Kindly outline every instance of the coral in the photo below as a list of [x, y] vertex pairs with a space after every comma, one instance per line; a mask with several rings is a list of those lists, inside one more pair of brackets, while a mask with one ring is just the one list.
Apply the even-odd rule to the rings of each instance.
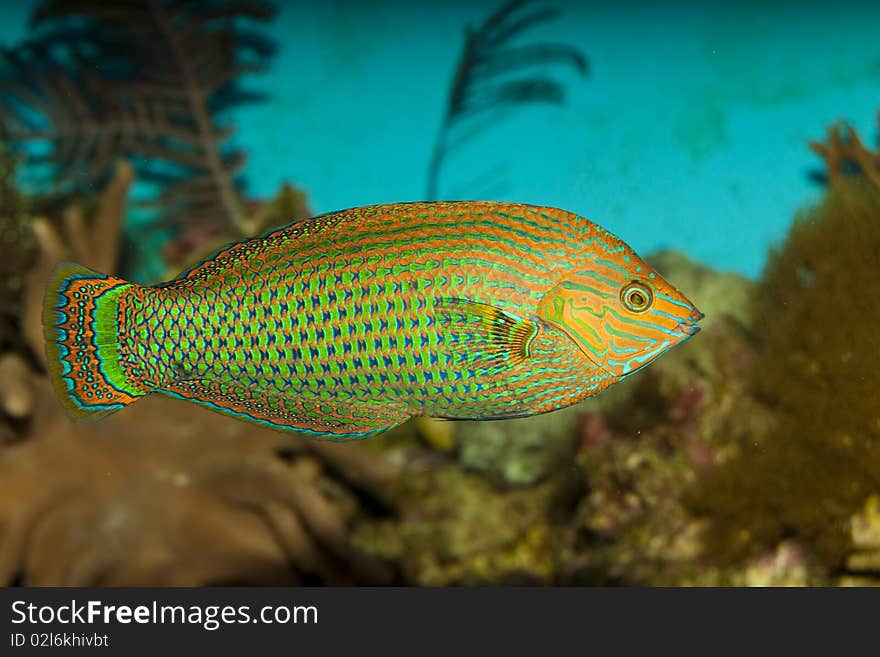
[[[833, 186], [855, 178], [862, 178], [880, 190], [880, 152], [873, 152], [866, 147], [856, 131], [844, 122], [839, 122], [829, 127], [825, 142], [812, 142], [809, 147], [824, 160], [825, 171], [815, 176]], [[880, 123], [880, 113], [878, 113], [878, 123]]]
[[184, 403], [161, 397], [149, 398], [95, 425], [74, 425], [63, 416], [47, 383], [41, 379], [32, 438], [9, 445], [0, 454], [0, 583], [68, 585], [274, 583], [382, 581], [367, 569], [356, 572], [346, 527], [358, 508], [357, 498], [313, 454], [321, 454], [334, 468], [350, 468], [364, 490], [382, 486], [394, 470], [364, 466], [363, 452], [336, 457], [302, 441], [293, 441], [274, 432], [231, 421]]
[[[528, 69], [555, 64], [566, 64], [585, 75], [588, 69], [586, 58], [575, 47], [553, 43], [542, 43], [516, 47], [510, 43], [525, 30], [555, 16], [557, 12], [551, 9], [540, 9], [524, 15], [521, 11], [527, 0], [510, 0], [489, 17], [477, 28], [467, 30], [464, 47], [457, 64], [448, 95], [444, 118], [435, 142], [429, 167], [426, 200], [437, 199], [440, 172], [445, 159], [480, 131], [486, 128], [505, 110], [528, 103], [561, 103], [564, 99], [564, 87], [559, 81]], [[524, 77], [514, 77], [525, 72], [529, 73]]]
[[29, 366], [20, 355], [13, 352], [0, 353], [0, 413], [13, 420], [20, 420], [31, 415], [34, 404], [34, 391], [32, 383], [32, 372]]
[[600, 405], [585, 405], [580, 427], [581, 448], [576, 460], [588, 484], [588, 493], [579, 503], [570, 528], [564, 560], [563, 581], [582, 584], [670, 585], [731, 583], [736, 575], [732, 571], [706, 567], [703, 537], [705, 521], [690, 511], [686, 498], [700, 474], [731, 458], [731, 445], [744, 440], [753, 432], [763, 430], [773, 419], [754, 401], [747, 408], [743, 400], [748, 399], [746, 374], [752, 357], [749, 336], [729, 314], [709, 325], [696, 339], [682, 345], [633, 379], [623, 382], [616, 393], [602, 396]]
[[460, 446], [458, 460], [467, 468], [494, 475], [506, 483], [518, 485], [531, 485], [569, 462], [576, 451], [576, 437], [577, 409], [569, 408], [554, 413], [516, 420], [504, 420], [492, 422], [457, 422], [457, 440]]
[[577, 481], [563, 477], [544, 482], [532, 488], [507, 490], [496, 487], [482, 477], [448, 466], [408, 474], [400, 479], [389, 499], [398, 511], [393, 519], [365, 521], [359, 524], [354, 533], [354, 544], [363, 551], [393, 564], [405, 582], [419, 585], [548, 583], [553, 581], [556, 572], [555, 551], [559, 528], [553, 521], [553, 509], [577, 490]]
[[742, 570], [734, 571], [730, 577], [730, 584], [737, 586], [767, 587], [794, 586], [809, 586], [826, 585], [828, 581], [814, 561], [806, 553], [802, 546], [791, 540], [786, 540], [746, 564]]
[[413, 419], [413, 423], [416, 427], [419, 435], [426, 444], [442, 452], [449, 453], [454, 452], [458, 446], [458, 440], [456, 434], [456, 423], [440, 419], [437, 419], [426, 416], [421, 416]]
[[5, 55], [6, 70], [0, 95], [0, 112], [7, 141], [17, 145], [42, 144], [47, 155], [32, 160], [51, 174], [41, 187], [68, 198], [101, 181], [120, 156], [136, 163], [140, 180], [157, 184], [159, 192], [155, 202], [166, 225], [219, 225], [238, 236], [250, 235], [255, 228], [246, 211], [239, 174], [245, 159], [242, 152], [227, 147], [234, 128], [217, 121], [222, 110], [260, 97], [239, 87], [241, 75], [263, 70], [275, 46], [252, 25], [272, 19], [275, 7], [265, 2], [161, 0], [134, 0], [122, 3], [97, 0], [41, 0], [32, 16], [33, 38]]
[[846, 562], [846, 568], [848, 575], [843, 578], [843, 583], [847, 584], [880, 586], [880, 495], [874, 494], [869, 497], [860, 511], [853, 516], [850, 521], [850, 534], [853, 551], [848, 556]]
[[754, 331], [759, 345], [749, 376], [754, 395], [776, 415], [774, 424], [738, 443], [736, 454], [715, 470], [708, 471], [692, 496], [692, 509], [712, 518], [706, 541], [721, 562], [752, 555], [786, 538], [796, 538], [829, 568], [841, 568], [849, 549], [849, 520], [866, 496], [880, 487], [880, 365], [876, 339], [880, 316], [880, 279], [876, 276], [880, 242], [880, 189], [861, 179], [837, 181], [822, 204], [797, 218], [785, 243], [772, 253], [757, 294]]
[[16, 347], [23, 282], [22, 273], [29, 270], [35, 257], [36, 251], [30, 228], [31, 218], [27, 201], [16, 185], [17, 158], [0, 143], [0, 247], [5, 255], [0, 266], [0, 349]]
[[[564, 582], [576, 584], [625, 584], [648, 585], [679, 583], [696, 574], [695, 560], [700, 554], [699, 526], [687, 513], [680, 501], [681, 492], [693, 474], [693, 464], [689, 460], [685, 449], [674, 453], [666, 441], [677, 437], [639, 430], [633, 435], [615, 426], [613, 419], [608, 419], [601, 443], [586, 442], [578, 460], [589, 486], [588, 494], [582, 499], [570, 524], [564, 570]], [[597, 438], [595, 417], [591, 430], [584, 439]], [[657, 418], [652, 427], [663, 428], [663, 418]]]

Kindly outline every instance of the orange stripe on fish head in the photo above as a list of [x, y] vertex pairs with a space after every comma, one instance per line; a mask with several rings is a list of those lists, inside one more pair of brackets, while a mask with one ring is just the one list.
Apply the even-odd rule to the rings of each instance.
[[671, 285], [621, 241], [607, 233], [592, 237], [582, 263], [544, 296], [538, 307], [538, 316], [547, 323], [565, 332], [578, 346], [587, 358], [618, 378], [630, 374], [643, 367], [670, 348], [684, 341], [700, 330], [695, 324], [703, 316], [689, 300]]

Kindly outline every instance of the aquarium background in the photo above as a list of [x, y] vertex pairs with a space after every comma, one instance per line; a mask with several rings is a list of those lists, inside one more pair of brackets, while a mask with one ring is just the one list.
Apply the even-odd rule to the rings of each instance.
[[[500, 2], [279, 2], [256, 19], [230, 18], [262, 39], [261, 70], [236, 77], [249, 102], [208, 104], [211, 119], [235, 131], [214, 145], [222, 158], [236, 147], [247, 157], [235, 176], [236, 219], [194, 205], [197, 188], [183, 186], [178, 205], [149, 205], [168, 181], [147, 172], [173, 170], [175, 185], [198, 175], [143, 150], [117, 153], [92, 177], [83, 161], [61, 173], [36, 162], [53, 140], [22, 138], [12, 115], [40, 121], [40, 106], [21, 101], [20, 85], [42, 79], [48, 62], [66, 69], [101, 124], [114, 116], [103, 97], [89, 95], [87, 70], [128, 83], [112, 52], [83, 50], [86, 66], [49, 32], [64, 21], [32, 28], [28, 19], [41, 7], [63, 13], [64, 2], [1, 3], [0, 42], [10, 51], [1, 83], [0, 228], [5, 251], [0, 368], [0, 577], [5, 584], [391, 584], [856, 585], [880, 583], [880, 354], [873, 337], [880, 317], [880, 159], [875, 148], [880, 85], [879, 7], [863, 2], [618, 3], [553, 0], [510, 4], [507, 20], [529, 16], [507, 46], [551, 44], [550, 49], [509, 69], [505, 80], [540, 80], [545, 86], [489, 106], [474, 122], [448, 116], [449, 95], [468, 27], [477, 29], [506, 5]], [[58, 260], [71, 259], [148, 284], [171, 277], [223, 244], [310, 215], [354, 206], [431, 198], [504, 200], [560, 207], [588, 217], [630, 243], [707, 314], [702, 334], [611, 391], [570, 409], [532, 419], [485, 423], [413, 422], [366, 443], [340, 444], [301, 440], [235, 422], [175, 400], [152, 397], [95, 425], [74, 425], [64, 416], [45, 380], [39, 312], [45, 277]], [[76, 104], [76, 91], [57, 85], [43, 128]], [[463, 143], [441, 159], [433, 190], [430, 165], [439, 139]], [[105, 3], [140, 11], [149, 2]], [[184, 53], [199, 40], [181, 31]], [[194, 2], [207, 11], [232, 3]]]

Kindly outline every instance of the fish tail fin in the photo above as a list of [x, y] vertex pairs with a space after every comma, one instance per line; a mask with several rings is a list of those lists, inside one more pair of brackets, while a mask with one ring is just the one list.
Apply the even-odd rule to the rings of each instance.
[[73, 418], [79, 420], [96, 420], [124, 407], [150, 391], [127, 379], [120, 363], [118, 310], [120, 294], [136, 286], [121, 279], [101, 274], [83, 266], [71, 263], [60, 263], [50, 277], [44, 300], [43, 323], [46, 352], [50, 379], [63, 405]]

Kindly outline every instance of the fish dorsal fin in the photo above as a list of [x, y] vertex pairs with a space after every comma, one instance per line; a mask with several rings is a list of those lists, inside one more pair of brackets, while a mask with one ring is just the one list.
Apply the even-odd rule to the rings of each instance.
[[268, 232], [262, 235], [248, 238], [223, 247], [185, 271], [173, 280], [160, 284], [154, 287], [184, 287], [200, 279], [207, 279], [221, 271], [235, 261], [247, 258], [263, 258], [267, 252], [305, 237], [312, 236], [332, 228], [342, 221], [342, 216], [338, 213], [331, 213], [304, 220], [296, 221]]
[[535, 323], [492, 305], [455, 298], [438, 301], [436, 309], [438, 321], [443, 328], [444, 341], [458, 358], [456, 363], [479, 368], [508, 367], [529, 358], [532, 343], [539, 330]]
[[349, 440], [367, 438], [408, 420], [411, 415], [403, 405], [395, 402], [383, 403], [320, 397], [313, 395], [286, 395], [276, 392], [266, 392], [238, 382], [216, 379], [196, 379], [177, 382], [160, 390], [165, 394], [195, 402], [236, 418], [273, 428], [331, 440]]

